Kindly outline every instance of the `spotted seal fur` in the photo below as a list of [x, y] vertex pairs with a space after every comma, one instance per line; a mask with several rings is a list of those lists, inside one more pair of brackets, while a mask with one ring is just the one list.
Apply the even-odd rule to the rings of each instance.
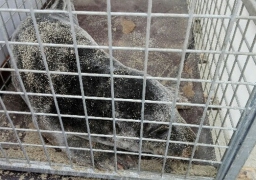
[[[110, 77], [95, 76], [83, 76], [82, 79], [84, 94], [89, 97], [96, 97], [109, 98], [107, 100], [87, 98], [86, 103], [88, 116], [112, 118], [111, 92], [111, 81]], [[35, 15], [40, 36], [42, 43], [65, 44], [73, 45], [70, 21], [67, 15], [53, 13], [51, 14], [44, 13]], [[78, 72], [76, 62], [75, 49], [72, 47], [62, 47], [44, 46], [44, 52], [49, 70], [57, 72]], [[78, 48], [81, 72], [83, 73], [104, 74], [110, 74], [110, 59], [109, 55], [101, 49], [85, 48]], [[43, 59], [39, 46], [27, 45], [12, 45], [12, 49], [14, 54], [14, 61], [19, 69], [38, 70], [45, 70]], [[114, 92], [115, 98], [131, 99], [140, 100], [142, 97], [143, 79], [114, 77]], [[51, 73], [50, 75], [55, 93], [62, 95], [72, 95], [81, 96], [81, 92], [78, 75], [73, 75], [57, 74]], [[20, 72], [21, 79], [27, 92], [52, 94], [48, 77], [46, 73], [28, 72]], [[171, 118], [172, 105], [161, 103], [145, 103], [144, 116], [145, 120], [163, 122], [169, 122]], [[173, 102], [175, 94], [156, 80], [150, 79], [146, 79], [146, 100], [157, 101], [164, 101]], [[115, 100], [115, 118], [126, 119], [141, 119], [141, 102], [132, 102]], [[61, 114], [76, 115], [84, 116], [84, 110], [82, 98], [74, 98], [61, 96], [57, 96], [57, 102]], [[19, 42], [29, 42], [38, 43], [35, 30], [31, 16], [28, 16], [20, 25], [14, 33], [12, 37], [12, 41]], [[47, 96], [34, 96], [30, 95], [29, 100], [34, 111], [38, 113], [57, 113], [53, 97]], [[169, 126], [153, 123], [144, 123], [143, 138], [167, 139]], [[140, 122], [116, 121], [116, 134], [119, 136], [140, 137]], [[100, 134], [113, 135], [113, 124], [112, 120], [95, 119], [89, 119], [89, 124], [90, 132], [94, 134]], [[171, 140], [190, 142], [195, 141], [195, 135], [191, 128], [183, 126], [172, 126]], [[65, 130], [71, 129], [76, 132], [87, 132], [86, 124], [84, 119], [73, 117], [62, 117]], [[97, 44], [89, 34], [78, 25], [76, 16], [73, 16], [77, 44], [82, 45], [92, 45], [97, 46]], [[40, 129], [44, 129], [54, 131], [61, 129], [58, 117], [41, 115], [37, 119]], [[113, 74], [118, 75], [143, 76], [143, 72], [125, 66], [113, 57]], [[149, 141], [143, 141], [142, 152], [164, 155], [166, 143], [162, 143]], [[130, 139], [120, 138], [116, 138], [116, 144], [117, 148], [129, 151], [139, 152], [139, 141]], [[61, 134], [47, 133], [42, 134], [53, 144], [61, 146], [65, 144], [64, 138]], [[169, 147], [168, 155], [181, 155], [182, 151], [188, 147], [184, 144], [172, 143]], [[114, 146], [114, 138], [92, 136], [93, 142], [112, 147]], [[58, 0], [51, 6], [54, 8], [67, 10], [68, 6], [68, 0]], [[12, 81], [17, 91], [22, 91], [18, 79], [17, 72], [12, 72]], [[75, 135], [68, 135], [68, 140], [69, 144], [73, 143], [72, 139], [76, 138], [80, 138], [77, 146], [88, 138]], [[175, 108], [175, 123], [186, 123]]]

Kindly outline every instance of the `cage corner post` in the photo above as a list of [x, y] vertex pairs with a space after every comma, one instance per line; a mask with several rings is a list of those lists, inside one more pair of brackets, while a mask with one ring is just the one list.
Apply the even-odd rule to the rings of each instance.
[[237, 130], [233, 136], [230, 142], [229, 148], [226, 152], [223, 159], [221, 166], [219, 168], [217, 176], [216, 174], [216, 179], [226, 179], [224, 180], [232, 179], [236, 179], [239, 173], [249, 156], [251, 151], [252, 151], [256, 144], [255, 134], [254, 130], [256, 129], [256, 87], [255, 85], [251, 95], [251, 96], [248, 101], [246, 108], [243, 113], [241, 117], [237, 126]]

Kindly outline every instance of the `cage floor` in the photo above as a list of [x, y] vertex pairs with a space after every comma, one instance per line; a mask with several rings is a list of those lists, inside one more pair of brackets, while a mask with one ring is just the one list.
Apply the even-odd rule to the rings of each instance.
[[[10, 159], [21, 159], [26, 160], [19, 145], [7, 145], [3, 142], [13, 143], [18, 143], [17, 139], [15, 136], [14, 131], [9, 129], [12, 127], [5, 114], [2, 114], [0, 118], [0, 134], [1, 132], [0, 141], [4, 143], [1, 145]], [[28, 129], [35, 130], [32, 122], [31, 115], [14, 114], [10, 113], [9, 115], [13, 122], [13, 124], [17, 130], [17, 133], [22, 143], [36, 145], [40, 145], [41, 143], [37, 132], [27, 132], [23, 129]], [[29, 112], [29, 110], [22, 98], [18, 95], [4, 95], [2, 98], [8, 111], [16, 111]], [[216, 169], [212, 166], [208, 165], [197, 165], [193, 164], [190, 174], [192, 175], [205, 176], [209, 176], [213, 177], [216, 173]], [[29, 146], [28, 145], [24, 147], [31, 161], [47, 161], [43, 148], [39, 147]], [[47, 148], [48, 154], [49, 152], [51, 162], [59, 164], [69, 164], [69, 161], [65, 153], [63, 153], [60, 149], [56, 148]], [[142, 161], [141, 169], [147, 171], [151, 171], [160, 172], [162, 165], [162, 161], [158, 159], [152, 159], [144, 158]], [[188, 163], [186, 161], [182, 161], [174, 160], [171, 164], [172, 173], [177, 174], [185, 174], [187, 167]], [[14, 91], [14, 87], [10, 83], [6, 90], [10, 91]], [[45, 138], [46, 145], [52, 145], [47, 142]], [[1, 157], [4, 158], [3, 154]]]
[[[181, 49], [184, 43], [188, 20], [184, 18], [156, 17], [158, 18], [152, 18], [150, 32], [150, 47], [157, 48], [174, 48]], [[126, 16], [112, 16], [112, 23], [113, 46], [145, 47], [146, 27], [146, 17]], [[149, 52], [147, 73], [152, 76], [165, 77], [176, 77], [178, 72], [181, 58], [181, 53], [167, 52]], [[108, 45], [108, 35], [107, 16], [78, 15], [79, 25], [86, 30], [94, 39], [100, 45]], [[127, 66], [140, 70], [144, 70], [144, 64], [145, 56], [143, 51], [113, 50], [113, 56]], [[179, 13], [184, 14], [188, 13], [186, 0], [159, 0], [153, 2], [153, 12], [166, 13]], [[132, 0], [128, 1], [116, 0], [112, 0], [112, 11], [139, 12], [147, 12], [147, 0]], [[193, 103], [200, 103], [204, 104], [204, 96], [201, 83], [189, 82], [181, 82], [180, 91], [186, 97]], [[185, 64], [182, 75], [183, 78], [187, 78], [200, 79], [198, 68], [199, 56], [195, 54], [191, 54], [186, 56]], [[189, 124], [199, 124], [203, 112], [203, 108], [195, 107], [191, 107], [187, 109], [180, 109], [179, 112]], [[84, 2], [77, 0], [75, 3], [76, 10], [101, 11], [106, 11], [106, 6], [105, 1], [92, 0]], [[2, 97], [8, 110], [28, 111], [27, 106], [19, 96], [11, 95]], [[211, 165], [206, 165], [203, 163], [197, 163], [192, 166], [190, 175], [209, 176], [213, 177], [217, 170]], [[31, 118], [27, 115], [10, 115], [16, 128], [27, 128], [34, 129]], [[194, 158], [206, 160], [215, 160], [215, 153], [214, 148], [202, 146], [199, 146]], [[37, 134], [30, 132], [18, 131], [18, 135], [24, 143], [41, 144]], [[57, 149], [49, 148], [53, 162], [62, 163], [67, 163], [66, 155]], [[25, 149], [29, 152], [31, 158], [34, 160], [44, 161], [44, 153], [42, 148], [37, 148], [29, 147]], [[3, 147], [10, 157], [17, 158], [24, 158], [19, 147], [10, 145]], [[0, 138], [2, 142], [17, 142], [12, 131], [0, 129], [1, 134]], [[199, 143], [212, 144], [212, 138], [210, 129], [202, 129]], [[173, 173], [182, 174], [186, 173], [187, 162], [180, 162], [176, 161], [172, 166], [174, 170]], [[154, 160], [143, 160], [144, 170], [152, 170], [152, 164], [156, 167], [161, 167], [161, 162]], [[0, 127], [11, 127], [4, 114], [0, 120]], [[170, 87], [176, 84], [170, 81], [161, 81], [163, 85]], [[191, 32], [188, 48], [193, 48], [193, 36]], [[10, 85], [6, 88], [11, 91], [14, 88]], [[203, 124], [209, 125], [208, 118]], [[197, 132], [196, 128], [192, 129]]]

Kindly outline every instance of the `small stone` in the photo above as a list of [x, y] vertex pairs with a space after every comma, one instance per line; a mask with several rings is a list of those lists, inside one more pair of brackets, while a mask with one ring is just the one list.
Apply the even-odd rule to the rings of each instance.
[[182, 88], [182, 90], [186, 97], [192, 97], [196, 94], [195, 93], [193, 90], [193, 84], [190, 82]]
[[129, 20], [122, 19], [121, 22], [122, 28], [123, 28], [122, 32], [125, 34], [129, 34], [130, 33], [134, 30], [135, 26], [134, 22]]

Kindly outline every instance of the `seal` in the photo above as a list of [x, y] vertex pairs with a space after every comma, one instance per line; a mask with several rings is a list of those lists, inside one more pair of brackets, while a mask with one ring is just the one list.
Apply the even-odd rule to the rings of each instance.
[[[76, 116], [86, 116], [81, 95], [81, 89], [86, 97], [86, 109], [89, 120], [89, 124], [90, 134], [111, 135], [111, 137], [96, 136], [91, 136], [91, 140], [101, 146], [114, 147], [114, 140], [118, 149], [134, 152], [138, 152], [140, 148], [139, 140], [130, 139], [126, 137], [140, 137], [141, 121], [124, 121], [127, 119], [140, 120], [142, 113], [147, 121], [144, 125], [143, 132], [143, 138], [163, 139], [167, 140], [169, 125], [164, 125], [158, 122], [169, 122], [171, 118], [172, 108], [170, 104], [164, 103], [158, 101], [173, 102], [174, 98], [174, 92], [165, 87], [157, 80], [149, 79], [146, 80], [146, 88], [145, 99], [150, 101], [145, 104], [143, 113], [141, 103], [143, 87], [143, 78], [132, 78], [130, 76], [143, 77], [143, 72], [128, 67], [122, 64], [113, 57], [113, 75], [123, 75], [120, 77], [114, 77], [114, 96], [115, 118], [120, 119], [115, 122], [116, 135], [123, 138], [113, 138], [113, 126], [111, 97], [111, 80], [110, 76], [98, 76], [100, 75], [111, 75], [110, 60], [110, 56], [104, 50], [97, 48], [78, 48], [79, 64], [82, 74], [82, 90], [80, 85], [75, 48], [62, 46], [60, 47], [44, 45], [42, 51], [38, 45], [27, 45], [25, 42], [38, 43], [34, 24], [31, 16], [28, 16], [19, 26], [14, 33], [11, 40], [15, 42], [24, 42], [24, 44], [11, 45], [14, 57], [10, 66], [14, 67], [14, 62], [18, 69], [34, 70], [23, 72], [12, 72], [12, 82], [17, 91], [22, 91], [21, 84], [18, 79], [19, 75], [27, 92], [47, 94], [51, 94], [46, 96], [34, 95], [29, 95], [29, 101], [35, 113], [43, 113], [57, 114], [57, 105], [61, 115], [73, 115], [72, 117], [62, 116], [61, 119], [63, 123], [65, 131], [80, 132], [87, 133], [87, 125], [84, 118], [77, 118]], [[67, 15], [60, 13], [54, 13], [50, 14], [44, 13], [39, 13], [35, 15], [38, 30], [42, 43], [73, 45], [73, 41], [70, 20]], [[191, 128], [186, 126], [172, 126], [171, 140], [189, 142], [195, 141], [195, 135]], [[61, 131], [61, 126], [58, 117], [46, 115], [37, 115], [37, 121], [40, 129], [52, 131]], [[76, 16], [73, 16], [74, 28], [76, 39], [78, 45], [86, 45], [99, 46], [88, 33], [78, 25]], [[142, 148], [142, 152], [163, 155], [166, 147], [166, 143], [154, 141], [143, 140]], [[68, 134], [67, 138], [69, 146], [81, 147], [85, 142], [88, 142], [88, 136], [81, 136]], [[65, 146], [65, 139], [62, 134], [54, 133], [42, 133], [53, 145]], [[184, 149], [189, 147], [183, 143], [171, 143], [168, 151], [168, 155], [176, 155], [181, 156]], [[68, 10], [69, 0], [58, 0], [53, 3], [52, 8]], [[186, 122], [180, 115], [176, 109], [174, 109], [175, 117], [174, 122], [186, 124]], [[46, 69], [44, 62], [43, 54], [45, 55], [48, 68], [50, 72], [50, 78], [45, 71]], [[52, 83], [57, 102], [54, 102], [49, 77]], [[132, 167], [130, 165], [125, 166], [122, 158], [118, 158], [118, 162], [126, 168]], [[99, 164], [104, 160], [103, 156], [94, 160]], [[74, 154], [79, 157], [78, 151], [70, 151]], [[66, 74], [62, 72], [68, 72], [74, 74]], [[75, 8], [72, 4], [70, 8]], [[108, 120], [99, 117], [108, 118]]]

